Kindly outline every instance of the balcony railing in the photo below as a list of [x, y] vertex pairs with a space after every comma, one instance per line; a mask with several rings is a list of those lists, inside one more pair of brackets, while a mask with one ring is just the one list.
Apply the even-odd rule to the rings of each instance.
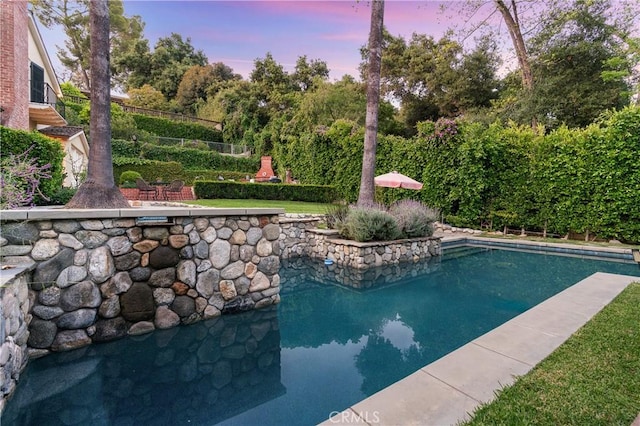
[[30, 83], [30, 102], [34, 103], [47, 104], [53, 106], [60, 115], [64, 118], [65, 116], [65, 108], [64, 103], [60, 101], [56, 93], [48, 83], [40, 81], [36, 82], [32, 80]]

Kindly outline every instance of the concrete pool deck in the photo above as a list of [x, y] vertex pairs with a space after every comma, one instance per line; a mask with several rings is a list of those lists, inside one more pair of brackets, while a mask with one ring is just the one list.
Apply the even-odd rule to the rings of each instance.
[[376, 425], [453, 425], [469, 419], [477, 407], [494, 399], [495, 392], [513, 383], [517, 377], [525, 374], [556, 349], [626, 288], [630, 283], [640, 281], [640, 277], [605, 273], [595, 273], [507, 322], [421, 369], [325, 421], [321, 425], [349, 424]]

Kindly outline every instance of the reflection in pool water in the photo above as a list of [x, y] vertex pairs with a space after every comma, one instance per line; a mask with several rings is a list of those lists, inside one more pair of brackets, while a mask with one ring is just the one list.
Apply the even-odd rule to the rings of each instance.
[[326, 269], [325, 263], [302, 260], [290, 262], [282, 267], [282, 303], [277, 308], [221, 317], [200, 323], [45, 357], [31, 362], [3, 416], [3, 425], [26, 425], [89, 424], [96, 425], [211, 425], [216, 424], [313, 425], [404, 377], [596, 271], [640, 275], [638, 265], [499, 250], [478, 249], [458, 256], [446, 256], [442, 261], [370, 271], [358, 282], [358, 272]]

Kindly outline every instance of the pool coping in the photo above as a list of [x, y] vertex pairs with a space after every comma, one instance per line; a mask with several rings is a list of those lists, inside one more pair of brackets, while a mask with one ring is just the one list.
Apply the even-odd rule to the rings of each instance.
[[151, 215], [172, 217], [185, 216], [195, 217], [210, 216], [237, 216], [260, 215], [275, 215], [284, 213], [284, 209], [280, 208], [225, 208], [203, 207], [185, 205], [180, 207], [162, 206], [149, 206], [113, 209], [69, 209], [61, 207], [57, 208], [28, 208], [0, 211], [2, 221], [11, 221], [53, 219], [110, 219], [137, 218]]
[[[497, 391], [515, 382], [516, 378], [525, 374], [562, 344], [625, 289], [630, 283], [640, 281], [640, 277], [597, 272], [501, 325], [384, 389], [339, 413], [330, 413], [334, 416], [319, 424], [324, 426], [338, 424], [383, 425], [454, 425], [469, 419], [476, 408], [494, 399]], [[626, 254], [625, 250], [631, 253], [630, 249], [582, 246], [524, 241], [512, 242], [538, 251], [550, 246], [592, 251]], [[499, 242], [501, 246], [510, 241], [475, 237], [443, 238], [443, 242], [465, 240], [461, 243], [487, 240]]]
[[563, 243], [543, 242], [524, 240], [515, 240], [492, 238], [473, 236], [467, 237], [442, 237], [442, 249], [468, 245], [510, 249], [540, 252], [546, 252], [554, 254], [590, 257], [606, 258], [608, 260], [616, 259], [633, 260], [632, 248], [622, 247], [606, 247]]

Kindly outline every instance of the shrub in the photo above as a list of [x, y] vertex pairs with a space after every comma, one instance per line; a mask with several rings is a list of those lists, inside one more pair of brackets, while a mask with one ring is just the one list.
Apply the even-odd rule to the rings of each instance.
[[195, 193], [198, 198], [209, 199], [224, 198], [222, 199], [256, 199], [301, 201], [323, 203], [333, 203], [336, 199], [336, 192], [334, 186], [320, 185], [298, 185], [267, 183], [244, 183], [228, 181], [201, 181], [199, 180], [194, 183], [194, 189]]
[[393, 217], [385, 211], [374, 209], [352, 208], [349, 213], [340, 231], [343, 236], [350, 239], [361, 242], [372, 241], [382, 241], [395, 240], [401, 235], [396, 222]]
[[119, 184], [122, 185], [135, 183], [137, 179], [141, 179], [142, 175], [139, 173], [135, 171], [129, 170], [122, 172], [119, 179]]
[[18, 155], [11, 154], [0, 161], [1, 168], [0, 177], [0, 209], [11, 209], [34, 204], [36, 194], [39, 190], [40, 180], [52, 177], [48, 172], [50, 165], [38, 166], [35, 159], [30, 154], [33, 146], [23, 153]]
[[225, 180], [241, 181], [245, 180], [248, 175], [249, 179], [253, 177], [254, 173], [249, 173], [224, 170], [184, 170], [183, 173], [184, 178], [181, 180], [192, 183], [199, 180], [204, 181], [211, 181], [218, 180], [220, 176]]
[[183, 169], [181, 164], [177, 162], [165, 162], [145, 160], [138, 158], [114, 158], [114, 176], [120, 176], [124, 171], [133, 170], [138, 173], [147, 181], [155, 181], [159, 178], [166, 183], [176, 179], [183, 180]]
[[38, 132], [30, 132], [19, 130], [15, 130], [0, 126], [1, 153], [3, 158], [8, 157], [12, 154], [16, 156], [23, 154], [29, 149], [29, 156], [35, 160], [35, 165], [42, 167], [49, 165], [46, 173], [51, 176], [39, 181], [38, 191], [36, 191], [36, 199], [40, 192], [45, 199], [56, 193], [61, 186], [64, 178], [63, 173], [63, 163], [64, 153], [60, 142], [43, 135]]
[[66, 205], [71, 199], [75, 194], [77, 192], [77, 188], [61, 187], [58, 191], [51, 195], [49, 199], [46, 203], [48, 205]]
[[325, 215], [328, 229], [340, 229], [343, 225], [348, 215], [349, 211], [349, 206], [345, 204], [332, 204], [325, 209]]
[[179, 123], [168, 119], [143, 115], [135, 113], [131, 115], [138, 129], [144, 130], [163, 137], [194, 139], [217, 142], [223, 142], [222, 137], [222, 131], [198, 124], [186, 122]]
[[166, 162], [171, 161], [175, 161], [181, 163], [183, 168], [189, 170], [224, 170], [242, 172], [252, 175], [259, 169], [260, 163], [258, 158], [253, 158], [235, 157], [226, 155], [222, 155], [214, 151], [205, 151], [193, 148], [189, 148], [177, 146], [167, 146], [148, 143], [135, 143], [131, 141], [113, 139], [112, 142], [112, 151], [114, 158], [125, 157], [134, 159], [138, 161], [143, 160], [153, 160]]
[[389, 214], [395, 219], [399, 230], [402, 236], [406, 238], [425, 237], [433, 235], [433, 224], [438, 218], [438, 211], [429, 207], [418, 201], [406, 199], [397, 202], [392, 205], [389, 210]]

